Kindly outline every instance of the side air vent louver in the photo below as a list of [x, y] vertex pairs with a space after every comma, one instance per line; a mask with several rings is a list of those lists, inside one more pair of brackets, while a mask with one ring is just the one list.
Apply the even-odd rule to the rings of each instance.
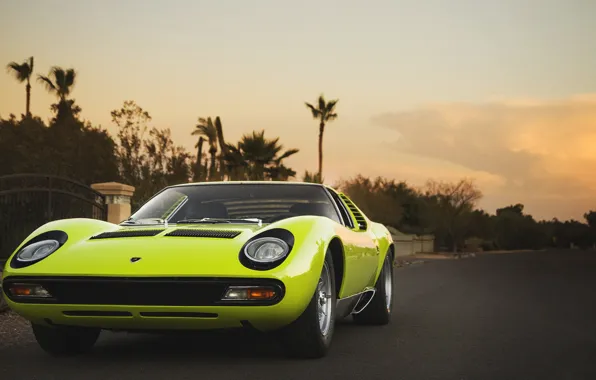
[[212, 238], [221, 238], [230, 239], [234, 238], [239, 235], [241, 231], [208, 230], [194, 229], [177, 229], [173, 231], [166, 234], [165, 236], [182, 237], [189, 237]]
[[101, 239], [114, 238], [137, 237], [143, 237], [154, 236], [164, 231], [164, 229], [146, 229], [142, 230], [121, 230], [101, 233], [90, 238], [91, 239]]
[[366, 220], [362, 214], [357, 208], [353, 202], [346, 196], [344, 194], [340, 194], [340, 196], [345, 203], [348, 207], [354, 216], [358, 225], [361, 230], [366, 230], [367, 228], [367, 224]]

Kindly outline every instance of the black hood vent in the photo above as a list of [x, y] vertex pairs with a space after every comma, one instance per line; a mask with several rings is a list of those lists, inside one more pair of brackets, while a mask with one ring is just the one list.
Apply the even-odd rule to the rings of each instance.
[[141, 230], [130, 229], [122, 230], [101, 233], [90, 238], [93, 239], [101, 239], [114, 238], [137, 237], [145, 237], [154, 236], [164, 231], [164, 229], [145, 229]]
[[188, 237], [211, 238], [217, 238], [232, 239], [241, 234], [241, 231], [219, 230], [213, 230], [191, 229], [177, 229], [173, 231], [166, 234], [165, 236], [182, 237]]

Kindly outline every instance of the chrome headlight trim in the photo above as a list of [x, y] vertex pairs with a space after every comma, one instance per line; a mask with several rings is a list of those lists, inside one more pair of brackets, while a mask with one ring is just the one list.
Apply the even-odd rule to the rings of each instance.
[[[290, 250], [289, 245], [283, 240], [279, 238], [273, 237], [262, 237], [251, 241], [245, 246], [243, 251], [245, 256], [250, 260], [254, 262], [261, 263], [274, 263], [285, 258], [288, 254]], [[282, 253], [277, 257], [273, 259], [259, 259], [255, 257], [258, 252], [267, 243], [276, 245], [282, 249]], [[255, 251], [251, 254], [250, 249], [252, 249]]]

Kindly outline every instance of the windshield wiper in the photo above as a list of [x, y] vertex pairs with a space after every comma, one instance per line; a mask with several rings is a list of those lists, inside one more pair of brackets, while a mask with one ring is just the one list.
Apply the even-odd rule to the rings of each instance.
[[183, 219], [176, 222], [178, 224], [191, 224], [208, 223], [212, 224], [225, 223], [255, 223], [261, 226], [262, 224], [262, 220], [257, 218], [236, 219], [220, 218], [203, 218], [201, 219]]
[[130, 218], [121, 223], [122, 224], [142, 225], [155, 224], [163, 224], [166, 228], [168, 223], [168, 221], [162, 218], [144, 218], [135, 220], [131, 218]]

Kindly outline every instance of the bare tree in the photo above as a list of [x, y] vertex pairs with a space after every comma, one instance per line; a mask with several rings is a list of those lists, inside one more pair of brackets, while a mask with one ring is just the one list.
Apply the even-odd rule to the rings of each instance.
[[436, 234], [443, 234], [451, 243], [453, 252], [457, 252], [459, 244], [463, 243], [469, 218], [478, 200], [482, 199], [482, 193], [476, 186], [473, 180], [464, 178], [454, 183], [430, 180], [426, 184], [422, 194], [426, 197], [427, 208], [426, 217], [430, 225], [434, 227]]

